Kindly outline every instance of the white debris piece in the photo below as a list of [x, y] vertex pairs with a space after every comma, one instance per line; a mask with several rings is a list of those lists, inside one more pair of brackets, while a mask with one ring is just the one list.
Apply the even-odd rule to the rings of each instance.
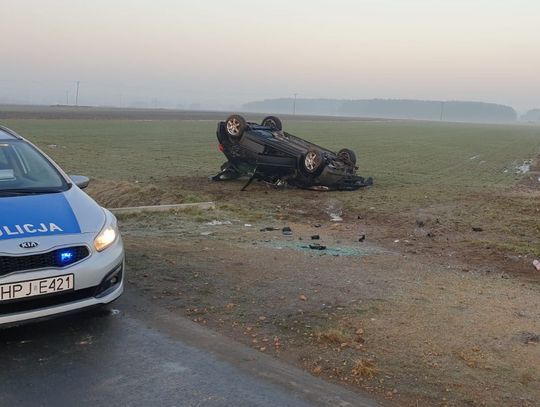
[[229, 221], [225, 221], [213, 220], [213, 221], [205, 223], [205, 225], [213, 226], [224, 225], [231, 225], [233, 224]]

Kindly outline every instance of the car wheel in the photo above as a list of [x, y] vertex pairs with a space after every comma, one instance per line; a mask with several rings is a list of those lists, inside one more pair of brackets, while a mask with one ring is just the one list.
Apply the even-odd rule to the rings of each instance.
[[268, 116], [264, 118], [262, 122], [262, 126], [268, 127], [274, 130], [276, 130], [281, 131], [283, 127], [282, 124], [281, 120], [277, 117], [273, 116]]
[[240, 139], [245, 131], [246, 125], [246, 121], [242, 116], [238, 115], [232, 115], [227, 118], [225, 125], [227, 134], [234, 139]]
[[353, 166], [356, 165], [357, 159], [355, 154], [352, 150], [348, 149], [341, 149], [337, 154], [338, 159], [339, 159], [347, 164], [352, 164]]
[[305, 156], [303, 161], [303, 165], [305, 170], [308, 174], [314, 174], [319, 171], [323, 164], [323, 158], [321, 152], [317, 150], [309, 150]]

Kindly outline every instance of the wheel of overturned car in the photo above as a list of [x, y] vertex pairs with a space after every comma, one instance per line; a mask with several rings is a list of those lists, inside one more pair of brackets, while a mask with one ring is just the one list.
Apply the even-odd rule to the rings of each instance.
[[349, 164], [356, 165], [357, 159], [355, 154], [354, 151], [344, 148], [346, 149], [342, 149], [337, 153], [338, 159], [339, 159], [347, 164]]
[[321, 152], [317, 150], [309, 150], [306, 154], [303, 161], [303, 166], [305, 171], [309, 174], [316, 174], [322, 168], [323, 164], [323, 158]]
[[236, 139], [240, 139], [245, 131], [246, 125], [246, 121], [242, 116], [238, 115], [232, 115], [227, 118], [225, 124], [226, 132], [231, 138]]
[[283, 128], [281, 120], [278, 117], [274, 116], [268, 116], [264, 118], [262, 122], [262, 126], [268, 127], [274, 130], [276, 130], [281, 131]]

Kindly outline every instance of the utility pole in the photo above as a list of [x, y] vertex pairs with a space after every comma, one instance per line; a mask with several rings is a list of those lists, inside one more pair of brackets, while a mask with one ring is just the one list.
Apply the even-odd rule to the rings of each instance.
[[78, 106], [79, 90], [80, 83], [78, 80], [76, 83], [77, 87], [76, 88], [76, 94], [75, 105]]
[[445, 101], [441, 102], [441, 108], [440, 117], [440, 121], [443, 121], [444, 113], [445, 102], [443, 102]]
[[69, 105], [69, 90], [66, 90], [66, 105]]
[[297, 114], [296, 113], [296, 107], [297, 93], [294, 93], [293, 109], [293, 115]]

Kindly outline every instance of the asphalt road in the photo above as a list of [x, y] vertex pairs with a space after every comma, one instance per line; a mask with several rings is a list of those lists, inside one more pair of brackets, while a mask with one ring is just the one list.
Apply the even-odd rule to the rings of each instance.
[[297, 369], [231, 340], [160, 308], [139, 296], [137, 291], [128, 288], [126, 294], [108, 310], [90, 312], [15, 328], [0, 330], [0, 406], [125, 406], [342, 406], [375, 407], [375, 403], [364, 397], [323, 381]]

